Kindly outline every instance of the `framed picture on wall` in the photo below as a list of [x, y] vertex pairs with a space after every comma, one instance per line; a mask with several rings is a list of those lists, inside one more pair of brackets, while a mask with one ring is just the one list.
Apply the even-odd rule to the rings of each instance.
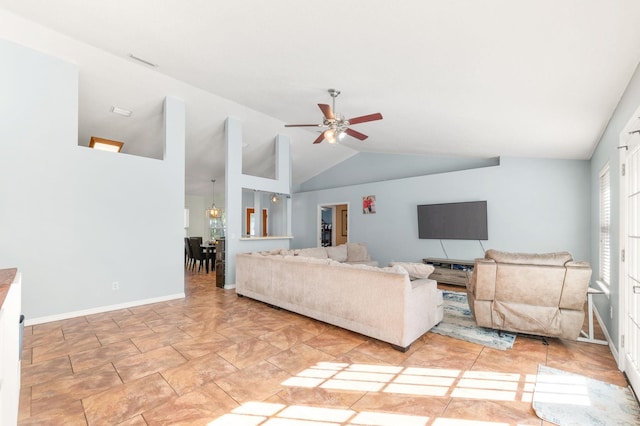
[[374, 214], [376, 213], [376, 209], [375, 202], [376, 198], [375, 195], [369, 195], [363, 197], [363, 214]]

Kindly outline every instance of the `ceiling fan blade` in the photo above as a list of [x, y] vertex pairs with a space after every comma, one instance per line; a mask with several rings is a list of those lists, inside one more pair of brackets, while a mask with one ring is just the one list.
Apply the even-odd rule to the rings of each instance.
[[323, 125], [319, 124], [285, 124], [285, 127], [320, 127]]
[[349, 124], [355, 124], [372, 121], [384, 119], [381, 113], [373, 113], [375, 114], [371, 114], [363, 116], [353, 118], [348, 120]]
[[324, 137], [324, 133], [325, 132], [321, 133], [318, 137], [313, 143], [313, 144], [317, 144], [322, 142], [323, 141], [325, 136]]
[[318, 104], [319, 107], [323, 113], [323, 114], [325, 118], [330, 120], [334, 120], [335, 118], [334, 114], [330, 105], [326, 104]]
[[345, 128], [346, 135], [347, 134], [353, 137], [362, 141], [368, 138], [368, 136], [364, 134], [349, 128], [347, 128], [346, 130]]

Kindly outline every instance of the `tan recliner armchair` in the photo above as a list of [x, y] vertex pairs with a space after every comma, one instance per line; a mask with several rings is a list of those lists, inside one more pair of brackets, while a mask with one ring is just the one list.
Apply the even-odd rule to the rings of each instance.
[[575, 340], [579, 336], [584, 320], [584, 307], [591, 274], [591, 266], [585, 262], [574, 262], [570, 253], [530, 254], [508, 253], [488, 249], [484, 259], [476, 259], [471, 281], [468, 285], [467, 292], [469, 305], [478, 325], [482, 327], [514, 332]]

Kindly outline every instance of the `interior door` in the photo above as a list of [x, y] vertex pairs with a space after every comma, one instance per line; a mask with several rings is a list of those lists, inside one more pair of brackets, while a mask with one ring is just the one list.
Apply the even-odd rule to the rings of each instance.
[[621, 186], [622, 240], [623, 258], [621, 264], [621, 305], [623, 309], [622, 328], [624, 342], [620, 346], [624, 356], [622, 366], [636, 394], [640, 394], [640, 262], [638, 258], [640, 254], [640, 135], [636, 133], [626, 142], [627, 148], [623, 163], [624, 173]]
[[262, 209], [262, 236], [264, 237], [268, 236], [268, 226], [267, 228], [268, 220], [268, 213], [267, 209]]

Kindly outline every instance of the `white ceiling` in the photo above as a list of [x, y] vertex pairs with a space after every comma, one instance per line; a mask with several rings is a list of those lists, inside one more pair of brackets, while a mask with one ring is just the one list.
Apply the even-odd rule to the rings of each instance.
[[[268, 177], [272, 173], [273, 139], [276, 131], [292, 135], [294, 183], [301, 183], [359, 151], [482, 157], [507, 156], [588, 159], [640, 60], [640, 2], [636, 0], [421, 0], [394, 2], [378, 0], [274, 0], [268, 1], [158, 0], [0, 0], [0, 7], [116, 56], [108, 62], [92, 57], [89, 50], [74, 59], [80, 63], [80, 140], [102, 129], [103, 138], [116, 126], [128, 152], [162, 157], [152, 137], [161, 124], [161, 94], [178, 94], [187, 102], [186, 193], [209, 195], [210, 179], [224, 177], [223, 120], [228, 115], [240, 116], [244, 124], [245, 172]], [[380, 111], [385, 120], [353, 126], [370, 137], [364, 143], [351, 139], [340, 146], [312, 145], [318, 130], [284, 129], [283, 123], [320, 123], [321, 116], [317, 103], [331, 103], [327, 88], [342, 90], [335, 109], [349, 118]], [[111, 104], [128, 108], [148, 123], [144, 131], [107, 111]], [[130, 71], [130, 53], [159, 65], [153, 71], [170, 77], [149, 78], [147, 67], [139, 75]], [[120, 62], [129, 67], [120, 73]]]

